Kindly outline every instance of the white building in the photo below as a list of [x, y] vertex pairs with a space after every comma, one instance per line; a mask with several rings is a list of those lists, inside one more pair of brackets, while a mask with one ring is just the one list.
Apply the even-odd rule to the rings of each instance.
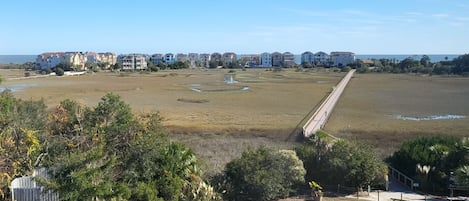
[[122, 68], [122, 70], [142, 70], [147, 69], [147, 65], [146, 56], [142, 54], [129, 54], [125, 55], [119, 55], [117, 59], [117, 63], [121, 64]]
[[60, 63], [61, 63], [62, 59], [63, 52], [46, 52], [48, 53], [43, 53], [37, 56], [36, 60], [37, 68], [42, 70], [44, 69], [48, 69], [53, 68]]
[[355, 54], [351, 52], [331, 52], [330, 56], [333, 64], [333, 66], [345, 66], [349, 64], [351, 64], [355, 62]]
[[313, 64], [314, 62], [314, 54], [312, 52], [308, 51], [307, 51], [301, 54], [301, 64]]
[[266, 52], [265, 52], [261, 54], [261, 66], [264, 67], [272, 67], [272, 55], [270, 53]]
[[165, 54], [163, 58], [163, 62], [167, 64], [171, 64], [175, 62], [175, 59], [174, 54], [170, 53], [166, 53], [168, 54]]

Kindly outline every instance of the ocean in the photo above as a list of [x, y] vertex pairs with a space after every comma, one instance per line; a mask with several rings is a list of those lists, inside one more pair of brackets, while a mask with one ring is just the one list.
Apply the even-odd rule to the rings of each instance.
[[[6, 64], [13, 63], [18, 64], [29, 62], [35, 62], [37, 55], [0, 55], [0, 64]], [[406, 58], [411, 57], [415, 59], [416, 60], [420, 60], [423, 55], [363, 55], [357, 54], [356, 57], [358, 59], [379, 59], [383, 58], [390, 59], [396, 59], [400, 61], [404, 60]], [[450, 61], [456, 58], [461, 55], [444, 54], [440, 54], [442, 55], [428, 55], [430, 58], [432, 62], [445, 61], [447, 56], [447, 60]], [[302, 63], [301, 62], [301, 55], [295, 55], [295, 62], [298, 64]]]
[[[388, 59], [396, 59], [400, 61], [401, 61], [409, 57], [413, 58], [415, 60], [419, 60], [421, 59], [423, 55], [356, 55], [356, 58], [359, 59], [379, 59], [383, 58]], [[450, 61], [456, 58], [461, 55], [447, 55], [443, 54], [441, 55], [428, 55], [432, 63], [433, 62], [446, 61]]]
[[10, 64], [8, 63], [20, 64], [28, 62], [35, 62], [37, 55], [0, 55], [0, 64]]

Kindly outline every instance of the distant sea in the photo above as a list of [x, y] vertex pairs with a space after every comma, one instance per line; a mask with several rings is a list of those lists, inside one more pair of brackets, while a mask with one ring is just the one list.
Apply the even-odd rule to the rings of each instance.
[[[35, 62], [37, 55], [0, 55], [0, 64], [7, 64], [12, 63], [19, 64], [17, 63]], [[404, 60], [406, 58], [411, 57], [416, 60], [420, 60], [423, 55], [361, 55], [360, 54], [356, 55], [357, 60], [358, 59], [379, 59], [383, 58], [390, 59], [396, 59], [400, 61]], [[450, 61], [454, 59], [461, 55], [447, 55], [443, 54], [441, 55], [428, 55], [430, 58], [432, 62], [445, 61], [445, 57], [447, 57], [449, 62]], [[301, 62], [301, 55], [295, 55], [295, 62], [298, 64], [302, 63]]]
[[[413, 58], [415, 60], [420, 60], [424, 54], [420, 55], [411, 55], [407, 54], [397, 55], [384, 55], [386, 54], [378, 55], [379, 54], [373, 55], [365, 55], [357, 54], [355, 59], [391, 59], [389, 60], [396, 59], [397, 61], [401, 61], [409, 57]], [[450, 61], [456, 58], [461, 55], [446, 54], [436, 55], [432, 55], [428, 54], [429, 57], [432, 63], [433, 62], [446, 61], [446, 56], [448, 61]], [[301, 55], [295, 55], [295, 62], [298, 64], [302, 63], [301, 62]]]
[[29, 62], [35, 62], [37, 55], [0, 55], [0, 64], [7, 64], [11, 63], [18, 64]]
[[[359, 59], [380, 59], [384, 58], [387, 59], [395, 59], [401, 61], [409, 57], [413, 58], [415, 60], [419, 60], [421, 59], [423, 55], [356, 55], [356, 58]], [[430, 55], [430, 54], [426, 56], [428, 56], [432, 62], [446, 61], [446, 56], [447, 58], [447, 60], [450, 61], [456, 58], [461, 55], [444, 55], [446, 54], [438, 55]]]

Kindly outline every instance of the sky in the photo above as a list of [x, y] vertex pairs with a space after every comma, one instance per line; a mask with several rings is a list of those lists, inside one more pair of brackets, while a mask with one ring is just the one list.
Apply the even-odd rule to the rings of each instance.
[[233, 52], [244, 54], [280, 51], [300, 54], [305, 51], [319, 52], [350, 51], [359, 54], [458, 54], [469, 53], [469, 0], [336, 0], [332, 1], [302, 0], [174, 0], [170, 1], [148, 0], [82, 0], [78, 1], [60, 0], [0, 0], [0, 55], [29, 54], [39, 54], [43, 52], [64, 51], [79, 51], [112, 52], [119, 54], [132, 53], [194, 53]]

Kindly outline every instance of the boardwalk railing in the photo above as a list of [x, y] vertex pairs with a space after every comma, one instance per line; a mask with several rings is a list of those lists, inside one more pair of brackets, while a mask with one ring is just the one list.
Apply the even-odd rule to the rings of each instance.
[[390, 176], [397, 181], [407, 187], [413, 191], [414, 191], [417, 183], [411, 178], [407, 176], [398, 170], [394, 168], [393, 167], [388, 165], [389, 173]]
[[337, 103], [343, 91], [347, 85], [354, 73], [355, 69], [349, 71], [339, 83], [334, 87], [332, 91], [329, 95], [322, 103], [311, 117], [306, 123], [303, 127], [303, 134], [306, 138], [315, 133], [324, 126], [331, 113], [333, 109]]

